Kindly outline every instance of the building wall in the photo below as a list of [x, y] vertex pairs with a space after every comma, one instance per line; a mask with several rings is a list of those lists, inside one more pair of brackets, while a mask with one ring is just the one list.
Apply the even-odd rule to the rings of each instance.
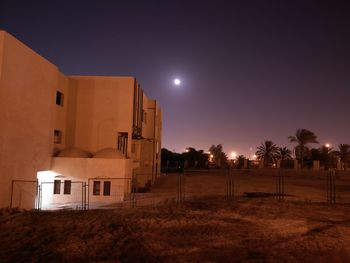
[[[60, 205], [80, 205], [82, 201], [82, 182], [86, 182], [88, 184], [87, 199], [89, 200], [90, 206], [103, 203], [109, 204], [123, 201], [126, 194], [130, 193], [132, 174], [132, 159], [111, 159], [89, 158], [69, 158], [57, 157], [53, 159], [51, 173], [52, 177], [42, 177], [40, 182], [43, 187], [42, 200], [43, 209], [54, 208]], [[72, 187], [71, 194], [67, 195], [64, 194], [63, 184], [64, 180], [72, 180]], [[109, 196], [103, 196], [103, 181], [111, 181], [111, 192]], [[53, 194], [53, 184], [54, 180], [60, 180], [62, 181], [60, 194]], [[101, 181], [101, 191], [100, 195], [93, 195], [93, 181]], [[46, 181], [50, 184], [41, 183]]]
[[[61, 143], [57, 144], [58, 143], [54, 143], [53, 148], [53, 154], [60, 150], [61, 150], [67, 147], [67, 137], [67, 131], [66, 133], [67, 128], [67, 124], [66, 122], [68, 114], [68, 102], [70, 101], [69, 82], [68, 78], [62, 74], [58, 72], [58, 83], [56, 87], [55, 88], [55, 100], [52, 104], [52, 108], [54, 108], [54, 130], [58, 130], [62, 132], [62, 134]], [[63, 105], [57, 105], [56, 103], [56, 99], [57, 91], [61, 92], [63, 95]]]
[[[36, 180], [36, 171], [49, 169], [52, 149], [53, 135], [53, 120], [54, 114], [52, 106], [55, 100], [55, 89], [58, 84], [58, 71], [56, 67], [7, 33], [0, 31], [2, 56], [0, 61], [2, 61], [0, 87], [0, 117], [1, 115], [0, 135], [0, 207], [9, 206], [10, 204], [11, 180]], [[25, 208], [32, 208], [34, 201], [31, 197], [21, 200], [14, 200], [15, 203], [19, 203]], [[16, 197], [21, 198], [21, 193]]]
[[[117, 146], [117, 140], [118, 132], [128, 132], [129, 136], [128, 153], [131, 154], [131, 146], [133, 98], [133, 84], [134, 78], [130, 77], [70, 77], [71, 80], [74, 80], [73, 89], [76, 89], [75, 102], [72, 107], [75, 107], [75, 115], [68, 115], [68, 123], [75, 123], [74, 129], [68, 125], [67, 133], [68, 137], [72, 137], [74, 146], [91, 152], [95, 152], [104, 148]], [[75, 120], [70, 120], [70, 118], [75, 118]], [[68, 111], [74, 111], [72, 108]]]

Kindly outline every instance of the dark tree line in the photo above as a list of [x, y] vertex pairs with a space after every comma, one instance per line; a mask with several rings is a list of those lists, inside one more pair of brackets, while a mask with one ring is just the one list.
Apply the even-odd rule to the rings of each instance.
[[161, 163], [163, 169], [168, 168], [168, 169], [189, 168], [208, 168], [209, 166], [209, 154], [204, 152], [205, 151], [201, 150], [198, 151], [194, 148], [190, 147], [191, 148], [187, 148], [186, 152], [182, 153], [177, 153], [167, 150], [169, 149], [162, 148]]

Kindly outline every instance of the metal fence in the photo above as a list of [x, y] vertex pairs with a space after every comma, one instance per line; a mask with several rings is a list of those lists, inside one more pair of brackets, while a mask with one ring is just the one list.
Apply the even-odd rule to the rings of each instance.
[[[54, 183], [50, 182], [24, 181], [12, 181], [11, 207], [17, 206], [26, 199], [35, 200], [35, 209], [102, 209], [131, 208], [145, 206], [155, 206], [163, 204], [175, 204], [195, 199], [212, 197], [232, 202], [240, 198], [269, 198], [281, 201], [285, 200], [313, 202], [323, 202], [331, 205], [338, 204], [350, 204], [350, 172], [340, 171], [333, 170], [323, 171], [270, 168], [272, 169], [238, 169], [216, 170], [183, 171], [162, 175], [148, 191], [140, 190], [137, 176], [130, 178], [89, 178], [86, 182], [82, 181], [71, 182], [71, 190], [69, 194], [62, 193], [58, 195], [53, 194]], [[113, 185], [109, 190], [108, 194], [101, 192], [94, 192], [94, 183], [108, 181]], [[34, 196], [29, 196], [29, 192], [35, 192]]]
[[281, 169], [272, 168], [270, 169], [238, 169], [202, 171], [191, 171], [177, 174], [178, 180], [178, 196], [182, 193], [186, 193], [186, 197], [176, 198], [180, 202], [194, 198], [198, 198], [206, 196], [217, 197], [224, 197], [228, 200], [233, 200], [239, 197], [245, 197], [249, 198], [258, 197], [272, 197], [280, 201], [287, 199], [290, 200], [323, 202], [327, 202], [330, 204], [350, 204], [350, 173], [345, 171], [330, 170], [324, 171]]

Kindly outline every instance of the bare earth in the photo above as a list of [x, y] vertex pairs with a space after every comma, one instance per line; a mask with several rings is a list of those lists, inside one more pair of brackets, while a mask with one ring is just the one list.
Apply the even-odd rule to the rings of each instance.
[[[350, 203], [347, 178], [339, 180], [337, 196], [341, 202], [331, 207], [325, 202], [322, 178], [296, 177], [289, 179], [286, 185], [286, 193], [290, 195], [283, 201], [278, 201], [272, 198], [251, 198], [243, 197], [243, 192], [251, 191], [274, 193], [274, 179], [271, 175], [247, 174], [238, 174], [235, 178], [235, 200], [228, 202], [225, 198], [225, 176], [211, 173], [188, 173], [185, 180], [186, 200], [183, 204], [175, 204], [177, 177], [170, 175], [161, 179], [151, 193], [140, 196], [140, 200], [156, 200], [157, 205], [134, 208], [107, 210], [42, 212], [22, 212], [3, 210], [0, 216], [0, 262], [226, 262], [350, 262]], [[212, 176], [217, 176], [214, 182]]]

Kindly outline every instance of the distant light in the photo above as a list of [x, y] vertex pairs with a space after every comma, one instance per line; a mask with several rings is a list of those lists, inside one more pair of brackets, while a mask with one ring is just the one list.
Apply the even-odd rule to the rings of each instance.
[[255, 155], [252, 155], [252, 157], [254, 160], [257, 159], [257, 155], [253, 154]]
[[180, 79], [176, 78], [175, 80], [174, 78], [174, 84], [177, 86], [179, 86], [181, 83]]
[[237, 157], [237, 153], [235, 152], [231, 152], [231, 154], [230, 155], [232, 159], [235, 159]]
[[185, 152], [189, 152], [189, 148], [187, 148], [186, 147]]
[[328, 143], [324, 145], [328, 148], [330, 148], [330, 144]]

